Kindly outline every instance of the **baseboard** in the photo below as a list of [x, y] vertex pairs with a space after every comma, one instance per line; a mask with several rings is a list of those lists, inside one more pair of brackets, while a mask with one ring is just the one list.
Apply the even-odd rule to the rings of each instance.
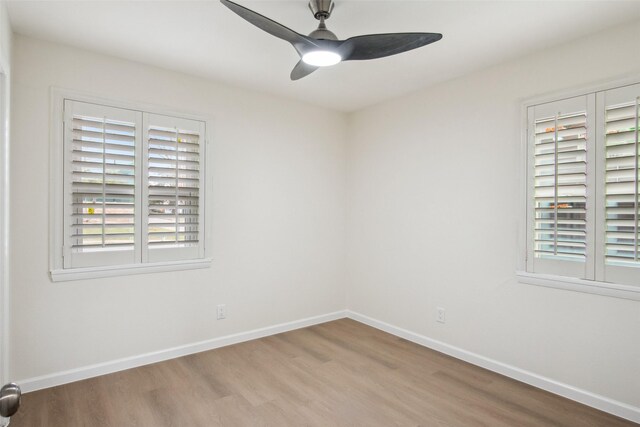
[[70, 370], [27, 379], [17, 382], [25, 393], [77, 381], [163, 361], [183, 356], [256, 339], [318, 324], [346, 317], [346, 309], [335, 312], [270, 326], [253, 330], [212, 339], [145, 354], [120, 359]]
[[347, 317], [375, 328], [459, 359], [517, 380], [536, 387], [567, 398], [640, 424], [640, 408], [630, 405], [565, 384], [551, 379], [477, 354], [383, 322], [347, 309]]

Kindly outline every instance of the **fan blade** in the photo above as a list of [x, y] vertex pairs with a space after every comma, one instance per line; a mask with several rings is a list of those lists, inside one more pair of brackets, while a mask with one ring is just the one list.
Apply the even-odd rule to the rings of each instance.
[[310, 74], [319, 68], [319, 67], [314, 66], [307, 64], [301, 60], [300, 60], [293, 69], [290, 76], [291, 80], [298, 80]]
[[220, 0], [222, 4], [247, 21], [266, 32], [274, 36], [289, 42], [297, 49], [301, 45], [315, 47], [313, 40], [294, 31], [260, 14], [228, 0]]
[[364, 60], [380, 58], [400, 53], [418, 48], [440, 40], [443, 34], [435, 33], [391, 33], [389, 34], [377, 34], [358, 36], [347, 39], [340, 44], [339, 51], [344, 61], [351, 60]]

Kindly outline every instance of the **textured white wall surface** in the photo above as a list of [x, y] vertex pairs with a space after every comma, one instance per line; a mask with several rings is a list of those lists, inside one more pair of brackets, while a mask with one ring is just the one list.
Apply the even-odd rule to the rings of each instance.
[[[338, 113], [292, 101], [211, 83], [205, 80], [71, 48], [16, 36], [14, 45], [13, 126], [11, 161], [12, 298], [11, 378], [24, 379], [164, 349], [344, 309], [344, 219], [346, 118]], [[108, 98], [156, 105], [177, 111], [192, 112], [211, 119], [214, 127], [209, 133], [212, 161], [208, 166], [211, 185], [206, 189], [212, 207], [206, 215], [212, 238], [207, 243], [213, 262], [211, 269], [128, 276], [114, 278], [52, 283], [48, 277], [49, 121], [51, 86], [88, 92]], [[223, 321], [216, 321], [216, 304], [227, 303], [228, 317]]]
[[[640, 302], [516, 283], [518, 220], [522, 211], [520, 185], [521, 100], [635, 73], [640, 80], [640, 57], [629, 53], [637, 51], [640, 22], [554, 48], [358, 112], [351, 117], [348, 156], [348, 305], [351, 310], [506, 363], [635, 406], [640, 407]], [[447, 324], [436, 323], [436, 307], [446, 308]]]

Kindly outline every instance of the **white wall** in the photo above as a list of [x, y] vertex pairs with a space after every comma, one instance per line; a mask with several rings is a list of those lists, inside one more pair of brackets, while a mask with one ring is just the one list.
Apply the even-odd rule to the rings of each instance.
[[10, 101], [11, 57], [12, 31], [5, 2], [0, 0], [0, 73], [0, 88], [2, 104], [0, 108], [0, 385], [8, 381], [7, 350], [8, 350], [9, 312], [9, 278], [8, 274], [9, 268], [8, 254], [9, 232], [9, 127]]
[[[639, 408], [640, 402], [640, 302], [520, 284], [515, 281], [519, 204], [521, 101], [526, 98], [633, 73], [640, 79], [640, 58], [637, 54], [640, 26], [637, 22], [489, 69], [358, 112], [351, 117], [348, 156], [348, 305], [351, 310], [411, 331]], [[435, 323], [436, 306], [446, 308], [447, 324]]]
[[[344, 309], [345, 136], [347, 119], [340, 114], [292, 101], [211, 83], [201, 79], [16, 35], [13, 60], [13, 136], [11, 158], [12, 305], [11, 372], [13, 379], [25, 379], [136, 355]], [[85, 91], [117, 100], [137, 101], [200, 114], [213, 118], [213, 163], [209, 165], [214, 187], [207, 190], [214, 203], [207, 219], [213, 235], [209, 245], [214, 262], [211, 269], [163, 273], [81, 281], [51, 283], [48, 272], [49, 89], [53, 86]], [[215, 321], [215, 305], [226, 302], [229, 316], [225, 321]]]

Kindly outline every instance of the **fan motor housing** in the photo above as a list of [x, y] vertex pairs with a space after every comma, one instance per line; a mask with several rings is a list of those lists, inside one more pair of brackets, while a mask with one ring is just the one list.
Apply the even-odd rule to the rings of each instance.
[[329, 18], [334, 7], [334, 4], [332, 0], [309, 0], [309, 7], [313, 14], [316, 19], [320, 20], [321, 18], [325, 19]]

